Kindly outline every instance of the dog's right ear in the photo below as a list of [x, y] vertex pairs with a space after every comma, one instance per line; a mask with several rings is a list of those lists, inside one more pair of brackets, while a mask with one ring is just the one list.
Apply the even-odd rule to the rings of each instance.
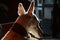
[[32, 1], [27, 11], [29, 15], [34, 14], [31, 12], [34, 12], [35, 7], [35, 3], [33, 2]]
[[20, 16], [24, 14], [25, 12], [25, 10], [22, 3], [19, 3], [18, 6], [18, 15]]

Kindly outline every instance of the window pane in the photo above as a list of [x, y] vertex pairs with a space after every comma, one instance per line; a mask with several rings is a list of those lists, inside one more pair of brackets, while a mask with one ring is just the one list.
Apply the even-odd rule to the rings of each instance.
[[42, 8], [36, 7], [36, 14], [39, 19], [42, 19]]
[[37, 6], [42, 6], [43, 0], [37, 0]]
[[44, 18], [51, 19], [51, 15], [52, 11], [53, 8], [51, 7], [47, 7], [49, 8], [45, 7], [44, 10]]

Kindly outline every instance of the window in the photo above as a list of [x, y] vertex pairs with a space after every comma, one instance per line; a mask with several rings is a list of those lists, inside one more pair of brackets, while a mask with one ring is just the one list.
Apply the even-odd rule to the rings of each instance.
[[[48, 38], [52, 38], [52, 27], [51, 27], [52, 26], [52, 22], [51, 19], [52, 19], [53, 2], [54, 0], [36, 0], [37, 2], [35, 3], [36, 4], [36, 8], [35, 8], [36, 14], [37, 16], [40, 20], [41, 21], [42, 29], [43, 29], [45, 36], [45, 39], [47, 36]], [[37, 4], [36, 4], [37, 3]]]
[[51, 19], [52, 15], [51, 17], [53, 6], [53, 1], [55, 0], [45, 0], [44, 3], [44, 19], [47, 18], [47, 19]]

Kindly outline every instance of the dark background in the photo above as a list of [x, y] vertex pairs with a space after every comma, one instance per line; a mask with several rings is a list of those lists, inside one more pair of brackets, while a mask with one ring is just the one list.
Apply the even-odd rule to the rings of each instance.
[[7, 9], [6, 11], [4, 7], [0, 7], [0, 11], [1, 9], [0, 14], [0, 23], [5, 23], [15, 21], [15, 19], [16, 19], [18, 15], [17, 14], [17, 4], [18, 0], [0, 0], [0, 4], [5, 4], [3, 5], [7, 6], [8, 11]]
[[27, 11], [28, 8], [30, 4], [30, 2], [25, 0], [0, 0], [0, 4], [4, 4], [6, 6], [7, 10], [4, 8], [5, 7], [0, 5], [1, 6], [0, 9], [0, 23], [4, 23], [11, 22], [15, 21], [18, 16], [17, 12], [18, 8], [17, 10], [18, 6], [18, 2], [19, 4], [20, 2], [24, 4], [23, 5], [26, 11]]

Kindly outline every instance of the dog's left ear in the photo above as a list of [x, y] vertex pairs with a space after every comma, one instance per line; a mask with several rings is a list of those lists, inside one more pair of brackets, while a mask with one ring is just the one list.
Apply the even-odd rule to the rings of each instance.
[[30, 7], [29, 5], [28, 11], [27, 11], [30, 16], [34, 11], [35, 7], [35, 6], [34, 2], [31, 2]]
[[19, 3], [18, 8], [18, 15], [20, 16], [24, 14], [25, 12], [25, 10], [22, 3]]

